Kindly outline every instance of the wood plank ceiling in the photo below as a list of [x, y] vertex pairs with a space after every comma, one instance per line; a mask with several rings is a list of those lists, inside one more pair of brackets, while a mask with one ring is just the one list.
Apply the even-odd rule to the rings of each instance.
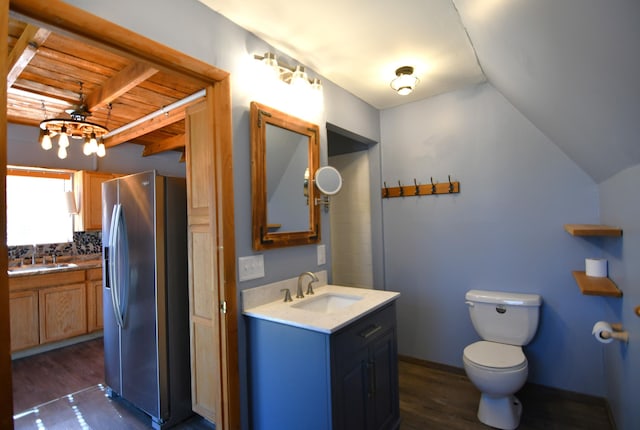
[[[65, 111], [81, 104], [81, 97], [91, 114], [86, 121], [106, 126], [111, 132], [160, 110], [199, 91], [205, 87], [202, 82], [156, 69], [99, 47], [86, 44], [49, 30], [32, 25], [10, 17], [8, 42], [7, 115], [8, 122], [37, 127], [42, 120], [53, 118], [71, 118]], [[107, 149], [126, 142], [144, 145], [142, 155], [146, 156], [170, 150], [184, 152], [185, 110], [188, 104], [139, 123], [128, 130], [115, 134], [111, 133], [103, 140]]]

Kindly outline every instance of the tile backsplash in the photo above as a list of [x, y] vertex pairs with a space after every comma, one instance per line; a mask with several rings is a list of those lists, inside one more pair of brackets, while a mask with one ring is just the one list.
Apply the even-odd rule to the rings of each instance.
[[[73, 242], [42, 244], [36, 244], [36, 255], [38, 259], [44, 256], [50, 257], [55, 254], [58, 257], [65, 257], [86, 256], [94, 254], [100, 254], [102, 246], [101, 231], [91, 231], [89, 232], [74, 232], [73, 237]], [[20, 245], [18, 246], [12, 246], [8, 247], [8, 258], [10, 262], [13, 260], [28, 259], [30, 260], [33, 253], [33, 245]]]

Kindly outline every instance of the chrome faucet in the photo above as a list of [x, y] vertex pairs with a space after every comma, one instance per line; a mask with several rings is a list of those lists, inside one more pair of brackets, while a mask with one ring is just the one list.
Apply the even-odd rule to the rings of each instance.
[[36, 264], [36, 260], [37, 248], [35, 244], [34, 243], [31, 257], [31, 261], [32, 265], [35, 264]]
[[311, 285], [314, 282], [318, 282], [318, 278], [317, 277], [314, 273], [310, 272], [303, 272], [303, 273], [299, 275], [298, 280], [296, 298], [303, 298], [304, 296], [303, 292], [302, 291], [302, 280], [306, 274], [312, 278], [311, 281], [309, 281], [306, 294], [310, 295], [314, 295], [313, 289]]

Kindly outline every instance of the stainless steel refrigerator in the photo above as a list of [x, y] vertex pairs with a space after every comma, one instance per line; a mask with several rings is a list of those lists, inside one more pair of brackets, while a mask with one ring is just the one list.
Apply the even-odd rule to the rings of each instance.
[[165, 429], [191, 416], [190, 362], [186, 206], [186, 186], [184, 178], [171, 178], [158, 175], [156, 170], [122, 177], [104, 182], [102, 188], [103, 294], [105, 377], [108, 395], [113, 398], [120, 397], [149, 415], [154, 429]]

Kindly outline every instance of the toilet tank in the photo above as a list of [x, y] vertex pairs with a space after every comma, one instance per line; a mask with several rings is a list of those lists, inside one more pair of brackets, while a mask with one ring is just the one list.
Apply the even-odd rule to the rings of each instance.
[[511, 293], [497, 291], [471, 290], [466, 293], [465, 298], [473, 325], [476, 331], [484, 340], [520, 346], [528, 344], [534, 336], [537, 330], [539, 318], [539, 309], [542, 301], [541, 296], [534, 294]]

